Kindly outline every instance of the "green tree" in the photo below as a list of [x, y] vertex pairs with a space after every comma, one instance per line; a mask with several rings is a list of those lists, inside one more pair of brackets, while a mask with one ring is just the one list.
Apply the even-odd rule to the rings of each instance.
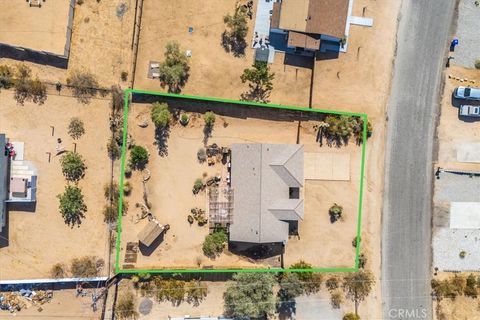
[[209, 127], [213, 127], [213, 126], [215, 122], [215, 113], [211, 111], [207, 111], [204, 115], [205, 126]]
[[67, 79], [67, 83], [71, 88], [75, 97], [82, 103], [86, 104], [90, 102], [90, 99], [96, 96], [99, 85], [94, 75], [88, 72], [82, 72], [78, 70], [74, 70], [71, 74]]
[[172, 116], [169, 110], [168, 104], [156, 102], [152, 104], [151, 114], [151, 118], [155, 126], [159, 128], [166, 128], [171, 120]]
[[159, 72], [160, 74], [160, 81], [162, 86], [168, 86], [168, 92], [179, 93], [181, 89], [185, 84], [188, 79], [189, 75], [189, 69], [190, 69], [187, 56], [182, 52], [181, 52], [179, 43], [175, 41], [167, 42], [165, 54], [165, 61], [160, 64]]
[[[299, 272], [297, 273], [300, 280], [303, 284], [303, 289], [306, 294], [310, 294], [318, 292], [320, 290], [322, 281], [323, 281], [323, 277], [321, 273], [315, 273], [306, 271], [304, 272]], [[290, 266], [290, 269], [313, 269], [312, 265], [302, 260]]]
[[358, 307], [359, 303], [365, 299], [370, 293], [375, 282], [373, 275], [370, 271], [359, 270], [360, 271], [346, 275], [343, 280], [343, 288], [345, 292], [347, 298], [355, 303], [355, 314], [358, 314]]
[[273, 88], [273, 80], [276, 74], [270, 72], [270, 68], [266, 62], [259, 61], [255, 61], [252, 67], [253, 68], [245, 69], [241, 77], [242, 84], [248, 82], [249, 88], [250, 90], [242, 95], [242, 99], [244, 100], [262, 102], [267, 102], [271, 91]]
[[130, 151], [130, 163], [133, 168], [143, 168], [148, 162], [149, 156], [148, 152], [144, 147], [140, 146], [134, 146]]
[[8, 89], [12, 87], [14, 83], [13, 80], [14, 73], [12, 69], [9, 66], [5, 65], [0, 65], [0, 89]]
[[241, 56], [245, 54], [245, 49], [247, 46], [245, 39], [247, 35], [248, 30], [247, 15], [247, 11], [245, 7], [239, 6], [235, 11], [233, 15], [228, 14], [224, 16], [224, 21], [226, 28], [225, 32], [222, 35], [222, 44], [224, 48], [227, 52], [232, 52], [236, 56]]
[[276, 281], [273, 274], [269, 273], [241, 273], [233, 275], [233, 281], [228, 282], [226, 291], [224, 294], [224, 304], [226, 316], [240, 318], [261, 318], [273, 314], [275, 307], [275, 299], [273, 289]]
[[115, 317], [120, 320], [137, 319], [139, 315], [137, 311], [136, 312], [137, 307], [136, 298], [134, 294], [130, 291], [127, 292], [120, 296], [116, 305], [115, 312]]
[[68, 133], [73, 139], [77, 139], [81, 137], [85, 132], [84, 123], [82, 120], [77, 117], [74, 117], [70, 119], [70, 120], [68, 128]]
[[282, 301], [287, 301], [296, 298], [304, 293], [304, 288], [303, 284], [299, 278], [298, 273], [289, 273], [282, 274], [280, 281], [280, 289], [278, 295]]
[[342, 320], [361, 320], [359, 316], [353, 313], [348, 313], [343, 316]]
[[224, 247], [228, 240], [228, 238], [227, 234], [223, 231], [216, 231], [211, 234], [207, 235], [204, 242], [202, 247], [203, 253], [207, 256], [211, 258], [214, 258], [222, 253]]
[[85, 214], [87, 210], [87, 207], [84, 202], [84, 198], [80, 188], [76, 186], [66, 186], [64, 193], [57, 196], [59, 200], [59, 209], [64, 219], [67, 224], [72, 226], [81, 223], [81, 219], [85, 217]]
[[84, 161], [81, 155], [75, 152], [68, 152], [62, 156], [60, 160], [62, 168], [62, 172], [68, 181], [77, 181], [81, 179], [84, 175], [86, 168]]
[[200, 280], [193, 280], [195, 279], [191, 280], [185, 284], [186, 298], [187, 302], [193, 304], [194, 306], [198, 306], [203, 299], [207, 296], [208, 290], [206, 284], [201, 282]]

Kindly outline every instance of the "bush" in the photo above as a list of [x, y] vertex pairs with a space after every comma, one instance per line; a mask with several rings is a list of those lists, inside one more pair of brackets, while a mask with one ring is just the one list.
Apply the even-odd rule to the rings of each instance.
[[342, 320], [361, 320], [359, 316], [353, 313], [348, 313], [343, 316]]
[[13, 77], [14, 73], [12, 69], [9, 66], [5, 65], [0, 65], [0, 89], [8, 89], [12, 87], [14, 83], [13, 82]]
[[206, 236], [206, 237], [202, 248], [203, 252], [207, 257], [214, 258], [222, 253], [225, 244], [228, 240], [228, 238], [227, 234], [223, 231], [218, 231]]
[[280, 289], [278, 293], [281, 301], [289, 301], [304, 293], [303, 286], [302, 282], [301, 282], [297, 273], [286, 273], [282, 275], [280, 282]]
[[116, 305], [115, 312], [115, 317], [120, 320], [132, 319], [136, 319], [139, 315], [137, 311], [135, 310], [137, 309], [136, 302], [136, 298], [135, 296], [132, 292], [128, 291], [126, 293], [120, 296]]
[[467, 277], [466, 281], [466, 285], [464, 291], [464, 295], [468, 297], [475, 298], [477, 298], [478, 294], [477, 284], [477, 280], [475, 276], [476, 275], [471, 274]]
[[476, 69], [480, 69], [480, 59], [476, 59], [474, 64]]
[[169, 104], [156, 102], [152, 104], [151, 114], [151, 118], [155, 126], [159, 128], [166, 128], [171, 120], [172, 116], [169, 110], [168, 105]]
[[64, 154], [60, 160], [62, 168], [62, 172], [68, 181], [77, 181], [81, 179], [84, 175], [86, 168], [84, 161], [81, 155], [75, 152], [68, 152]]
[[200, 148], [197, 152], [197, 158], [200, 163], [204, 163], [207, 159], [207, 157], [206, 152], [204, 148]]
[[50, 273], [51, 277], [55, 279], [67, 278], [68, 276], [65, 265], [61, 263], [58, 263], [52, 266]]
[[190, 281], [185, 283], [186, 299], [188, 303], [192, 303], [194, 306], [198, 306], [203, 299], [207, 296], [208, 290], [206, 284], [203, 283], [198, 280], [192, 280]]
[[130, 165], [134, 168], [143, 168], [148, 162], [149, 157], [148, 152], [144, 147], [140, 146], [134, 146], [130, 151]]
[[215, 121], [215, 114], [211, 111], [207, 111], [204, 115], [205, 126], [210, 127], [212, 127], [214, 125]]
[[180, 118], [180, 121], [179, 121], [181, 125], [186, 126], [188, 124], [189, 120], [189, 118], [187, 114], [183, 113]]
[[73, 277], [85, 278], [98, 276], [98, 270], [97, 265], [99, 262], [96, 257], [92, 256], [85, 256], [81, 258], [74, 258], [71, 262], [71, 267], [70, 269]]
[[125, 82], [126, 80], [127, 82], [128, 76], [128, 72], [124, 71], [122, 71], [121, 74], [121, 80]]
[[127, 180], [124, 184], [124, 194], [128, 196], [128, 194], [129, 196], [132, 190], [132, 186], [130, 182], [128, 181]]
[[330, 297], [330, 301], [332, 308], [337, 309], [339, 309], [343, 301], [343, 294], [342, 296], [341, 292], [335, 291], [337, 292], [333, 292]]
[[194, 185], [192, 190], [193, 194], [197, 194], [202, 190], [204, 186], [203, 182], [201, 178], [197, 178], [194, 183]]
[[467, 253], [467, 252], [462, 250], [459, 254], [459, 256], [462, 260], [463, 259], [466, 257]]
[[110, 137], [107, 144], [107, 148], [108, 156], [113, 160], [120, 158], [121, 154], [121, 149], [118, 145], [116, 141], [113, 137]]
[[31, 69], [23, 64], [18, 64], [15, 75], [17, 77], [13, 83], [15, 88], [14, 98], [19, 104], [23, 105], [25, 101], [32, 100], [34, 103], [43, 104], [47, 98], [46, 93], [46, 87], [38, 78], [32, 79], [31, 76]]
[[57, 196], [59, 200], [59, 209], [65, 221], [68, 225], [73, 225], [81, 223], [81, 219], [85, 217], [85, 212], [87, 211], [87, 207], [84, 202], [84, 198], [80, 188], [76, 186], [66, 186], [64, 193]]
[[329, 212], [331, 222], [334, 222], [338, 220], [342, 217], [343, 209], [343, 207], [335, 203], [334, 204], [334, 205], [330, 207]]
[[72, 87], [73, 94], [80, 102], [85, 104], [89, 103], [92, 97], [96, 96], [99, 85], [97, 80], [96, 80], [95, 76], [90, 73], [86, 72], [74, 71], [68, 79], [67, 77], [67, 84]]
[[[307, 272], [299, 272], [298, 275], [299, 278], [303, 284], [305, 293], [308, 294], [316, 293], [320, 290], [323, 279], [323, 275], [319, 273]], [[290, 269], [312, 269], [312, 265], [302, 260], [290, 266]]]
[[326, 286], [329, 291], [333, 291], [339, 288], [339, 279], [335, 276], [331, 276], [333, 277], [328, 278], [325, 283]]
[[76, 117], [74, 117], [70, 119], [70, 122], [68, 128], [68, 133], [73, 139], [77, 139], [79, 138], [85, 133], [84, 122], [80, 119]]

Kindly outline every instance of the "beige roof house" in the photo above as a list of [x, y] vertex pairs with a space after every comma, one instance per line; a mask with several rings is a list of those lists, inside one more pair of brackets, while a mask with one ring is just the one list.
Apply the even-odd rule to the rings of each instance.
[[304, 184], [304, 150], [303, 145], [289, 144], [233, 144], [231, 148], [232, 153], [231, 174], [231, 184], [235, 194], [234, 200], [233, 221], [230, 227], [230, 242], [266, 243], [287, 242], [289, 234], [289, 221], [298, 221], [303, 219], [304, 213], [304, 205], [302, 188]]
[[281, 2], [275, 3], [272, 12], [271, 27], [276, 28], [303, 33], [332, 36], [340, 39], [344, 37], [348, 13], [349, 0], [282, 0]]

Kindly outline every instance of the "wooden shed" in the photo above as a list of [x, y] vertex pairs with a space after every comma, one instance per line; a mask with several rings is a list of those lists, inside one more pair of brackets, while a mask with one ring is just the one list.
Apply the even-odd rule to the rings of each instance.
[[149, 221], [147, 225], [142, 229], [138, 235], [139, 242], [143, 244], [148, 247], [161, 235], [165, 227], [161, 225], [154, 221]]

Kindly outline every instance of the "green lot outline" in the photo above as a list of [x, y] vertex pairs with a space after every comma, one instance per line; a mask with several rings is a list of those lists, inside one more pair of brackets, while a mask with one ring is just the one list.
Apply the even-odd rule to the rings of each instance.
[[[120, 182], [119, 207], [117, 229], [115, 266], [115, 273], [126, 274], [149, 273], [168, 273], [172, 274], [185, 273], [222, 273], [245, 272], [283, 272], [287, 271], [298, 272], [358, 272], [359, 268], [360, 242], [362, 215], [364, 176], [365, 153], [367, 137], [367, 128], [368, 118], [366, 114], [362, 113], [358, 113], [326, 110], [273, 104], [267, 104], [244, 101], [179, 94], [132, 89], [128, 89], [124, 91], [124, 114]], [[314, 112], [339, 115], [344, 115], [361, 117], [363, 121], [360, 182], [356, 237], [356, 244], [355, 265], [351, 268], [325, 268], [299, 269], [277, 268], [265, 268], [251, 269], [247, 268], [235, 269], [120, 269], [120, 246], [122, 226], [122, 207], [126, 150], [127, 129], [128, 115], [128, 106], [130, 94], [136, 94], [151, 95], [201, 101], [226, 103], [236, 105], [244, 105], [258, 107], [301, 111], [304, 112]]]

